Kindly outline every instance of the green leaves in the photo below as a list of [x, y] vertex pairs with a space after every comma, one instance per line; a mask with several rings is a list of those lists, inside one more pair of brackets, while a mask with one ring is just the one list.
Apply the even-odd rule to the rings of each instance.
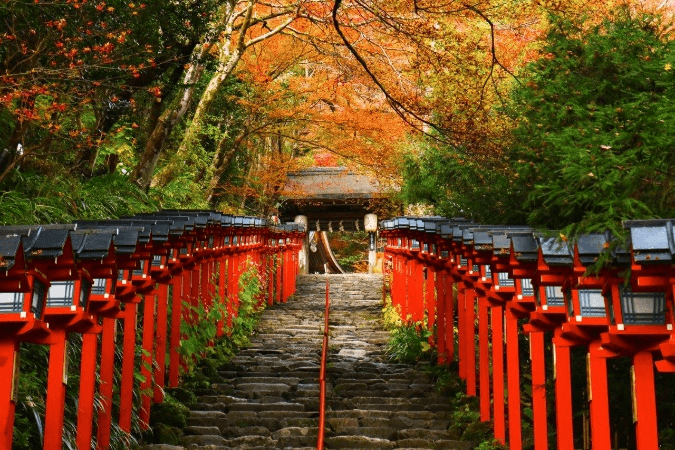
[[[227, 304], [231, 299], [221, 299], [216, 295], [211, 305], [205, 306], [201, 299], [196, 305], [183, 301], [183, 307], [187, 312], [188, 320], [184, 320], [181, 324], [181, 342], [179, 350], [187, 366], [187, 373], [192, 372], [199, 363], [206, 357], [220, 351], [217, 347], [218, 324], [228, 318], [228, 309]], [[247, 260], [247, 269], [240, 275], [238, 292], [239, 306], [236, 316], [232, 318], [233, 329], [227, 331], [229, 335], [220, 339], [233, 341], [222, 351], [229, 352], [228, 347], [235, 347], [243, 345], [247, 342], [247, 337], [253, 330], [257, 321], [257, 313], [267, 304], [259, 301], [261, 290], [257, 267]]]
[[675, 209], [670, 181], [675, 172], [672, 150], [675, 140], [664, 124], [673, 122], [675, 87], [672, 68], [674, 43], [663, 38], [661, 31], [665, 26], [658, 17], [633, 13], [621, 8], [611, 18], [593, 26], [553, 16], [544, 51], [546, 56], [529, 65], [530, 80], [514, 93], [514, 114], [520, 118], [518, 127], [514, 130], [515, 145], [510, 153], [520, 180], [529, 192], [527, 199], [528, 219], [532, 225], [553, 228], [565, 228], [567, 235], [610, 230], [621, 233], [621, 220], [673, 215]]

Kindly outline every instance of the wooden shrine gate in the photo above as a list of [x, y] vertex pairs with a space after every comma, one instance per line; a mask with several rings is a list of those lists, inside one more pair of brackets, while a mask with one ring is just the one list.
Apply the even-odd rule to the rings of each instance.
[[[637, 449], [658, 449], [658, 438], [654, 368], [661, 372], [675, 372], [675, 342], [673, 306], [675, 293], [675, 220], [633, 221], [623, 224], [630, 232], [630, 245], [614, 247], [609, 262], [594, 276], [587, 271], [612, 244], [610, 234], [583, 235], [573, 243], [545, 237], [527, 228], [486, 226], [441, 218], [402, 217], [381, 222], [381, 233], [386, 239], [385, 256], [393, 306], [400, 309], [401, 317], [414, 321], [428, 320], [429, 329], [436, 329], [435, 339], [440, 363], [447, 363], [457, 356], [460, 377], [466, 381], [467, 396], [479, 395], [481, 421], [493, 421], [495, 438], [513, 450], [522, 448], [521, 397], [522, 382], [518, 337], [523, 333], [529, 335], [534, 443], [536, 449], [548, 449], [548, 437], [545, 354], [545, 336], [552, 336], [557, 449], [574, 450], [571, 347], [585, 349], [589, 401], [591, 445], [593, 449], [612, 449], [607, 368], [607, 358], [631, 357], [632, 401]], [[458, 331], [458, 354], [454, 356], [455, 326]]]
[[[61, 449], [66, 385], [66, 343], [69, 332], [83, 334], [77, 421], [77, 445], [80, 450], [90, 449], [95, 422], [97, 449], [109, 449], [111, 422], [115, 418], [123, 431], [131, 432], [134, 372], [139, 362], [135, 356], [137, 336], [142, 340], [140, 400], [140, 427], [147, 428], [152, 404], [163, 402], [163, 387], [175, 387], [179, 384], [181, 322], [193, 320], [183, 302], [208, 308], [216, 301], [227, 302], [227, 314], [218, 325], [219, 335], [224, 334], [237, 314], [239, 277], [249, 264], [256, 265], [262, 289], [259, 303], [284, 302], [294, 292], [299, 250], [306, 231], [294, 223], [272, 226], [265, 219], [221, 214], [211, 211], [178, 211], [140, 215], [115, 221], [85, 222], [63, 225], [0, 227], [0, 449], [11, 449], [19, 372], [19, 343], [28, 342], [49, 346], [44, 443], [44, 449]], [[119, 391], [119, 416], [114, 418], [112, 409], [115, 351], [123, 353]], [[94, 400], [96, 392], [102, 400], [102, 409], [94, 418]], [[118, 347], [115, 338], [118, 323], [123, 329], [124, 341]], [[143, 312], [141, 326], [137, 328], [137, 314]], [[168, 368], [164, 355], [169, 352]]]

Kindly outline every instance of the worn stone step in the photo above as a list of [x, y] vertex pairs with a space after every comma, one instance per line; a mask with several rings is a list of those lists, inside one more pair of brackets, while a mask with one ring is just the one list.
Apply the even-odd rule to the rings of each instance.
[[452, 413], [447, 410], [448, 400], [437, 393], [429, 376], [421, 372], [421, 368], [390, 362], [385, 353], [390, 334], [382, 326], [382, 276], [366, 274], [354, 276], [313, 275], [297, 277], [297, 293], [286, 303], [276, 305], [264, 311], [249, 346], [219, 369], [219, 375], [228, 381], [212, 385], [191, 407], [199, 410], [189, 420], [193, 430], [185, 436], [217, 436], [225, 440], [210, 446], [201, 444], [197, 438], [187, 446], [192, 450], [249, 449], [270, 449], [281, 448], [303, 450], [315, 448], [318, 422], [319, 385], [318, 380], [321, 351], [326, 280], [331, 281], [331, 321], [327, 397], [327, 429], [326, 448], [386, 449], [397, 448], [450, 448], [455, 445], [447, 431]]
[[331, 430], [327, 435], [330, 436], [339, 436], [346, 435], [351, 436], [356, 435], [391, 440], [395, 439], [396, 429], [388, 427], [377, 427], [358, 426], [354, 427], [344, 427]]
[[357, 436], [337, 436], [327, 437], [325, 440], [325, 447], [329, 449], [360, 449], [365, 450], [369, 449], [382, 450], [394, 449], [394, 443], [389, 440], [385, 439], [356, 435]]
[[299, 403], [283, 402], [261, 403], [246, 402], [248, 403], [233, 403], [228, 406], [228, 411], [283, 411], [283, 412], [290, 411], [305, 411], [304, 405]]

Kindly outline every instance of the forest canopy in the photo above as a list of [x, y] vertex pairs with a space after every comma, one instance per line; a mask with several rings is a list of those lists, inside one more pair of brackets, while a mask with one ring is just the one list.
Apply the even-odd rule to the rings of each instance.
[[567, 1], [482, 1], [469, 4], [458, 2], [352, 0], [197, 1], [147, 2], [60, 0], [50, 2], [10, 0], [0, 3], [0, 199], [2, 223], [67, 221], [75, 217], [107, 217], [161, 207], [209, 207], [231, 212], [269, 215], [283, 199], [280, 194], [287, 171], [314, 165], [339, 164], [376, 173], [384, 183], [402, 186], [401, 204], [427, 204], [427, 211], [498, 223], [528, 223], [538, 226], [591, 230], [615, 226], [622, 219], [672, 215], [672, 160], [667, 133], [672, 116], [670, 10], [660, 3]]

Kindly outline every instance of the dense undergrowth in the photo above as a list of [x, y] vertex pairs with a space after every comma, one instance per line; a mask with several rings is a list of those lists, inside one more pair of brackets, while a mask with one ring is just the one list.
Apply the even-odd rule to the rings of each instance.
[[165, 403], [153, 405], [150, 421], [151, 429], [143, 434], [142, 441], [148, 443], [179, 444], [182, 431], [187, 425], [189, 410], [187, 405], [197, 400], [196, 394], [210, 390], [213, 383], [222, 383], [226, 381], [218, 371], [242, 348], [246, 347], [262, 312], [266, 304], [261, 298], [260, 274], [254, 265], [249, 264], [247, 269], [241, 276], [239, 282], [239, 306], [237, 316], [233, 318], [231, 328], [224, 328], [225, 336], [218, 338], [218, 324], [226, 315], [228, 302], [214, 301], [212, 308], [190, 307], [195, 319], [182, 324], [181, 330], [183, 334], [180, 351], [186, 363], [187, 370], [183, 374], [180, 387], [166, 390]]
[[98, 220], [118, 218], [122, 216], [165, 209], [180, 208], [208, 208], [207, 204], [187, 188], [181, 187], [180, 183], [172, 184], [161, 189], [152, 189], [147, 193], [130, 181], [128, 176], [120, 173], [114, 173], [85, 179], [56, 173], [46, 176], [34, 171], [15, 171], [11, 179], [0, 187], [0, 225], [15, 225], [61, 223], [70, 223], [76, 220]]

